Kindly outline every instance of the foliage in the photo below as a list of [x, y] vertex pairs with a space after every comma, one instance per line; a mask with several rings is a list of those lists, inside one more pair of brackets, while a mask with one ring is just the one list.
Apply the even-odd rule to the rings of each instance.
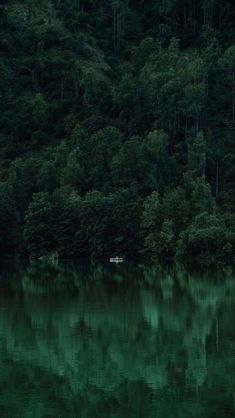
[[[206, 258], [220, 251], [220, 259], [228, 260], [231, 256], [234, 195], [234, 137], [235, 115], [234, 83], [235, 65], [234, 29], [233, 20], [235, 16], [234, 1], [216, 2], [211, 0], [187, 1], [165, 0], [147, 3], [123, 0], [82, 1], [72, 0], [22, 0], [2, 1], [0, 8], [0, 181], [0, 253], [17, 251], [34, 257], [54, 252], [65, 258], [100, 257], [123, 254], [133, 258], [145, 253], [155, 258], [172, 259], [176, 254], [192, 258], [202, 247]], [[197, 220], [206, 218], [204, 213], [208, 214], [208, 225]], [[223, 238], [223, 245], [218, 243], [219, 233]]]
[[195, 217], [191, 225], [180, 234], [177, 251], [180, 256], [186, 259], [188, 257], [195, 257], [205, 261], [211, 258], [215, 257], [217, 261], [223, 259], [228, 259], [232, 257], [234, 250], [235, 238], [235, 234], [228, 229], [222, 217], [220, 217], [203, 212]]

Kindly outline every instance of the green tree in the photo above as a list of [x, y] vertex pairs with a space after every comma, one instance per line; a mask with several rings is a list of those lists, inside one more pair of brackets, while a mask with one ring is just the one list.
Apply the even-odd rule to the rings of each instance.
[[20, 216], [14, 197], [14, 190], [9, 184], [0, 182], [0, 250], [2, 253], [6, 253], [16, 249], [19, 245], [21, 231]]
[[159, 236], [163, 220], [162, 211], [162, 206], [159, 197], [159, 193], [155, 191], [151, 193], [151, 196], [147, 197], [143, 205], [142, 223], [141, 224], [144, 241], [144, 248], [147, 252], [156, 257], [158, 254], [158, 246]]
[[30, 203], [25, 216], [25, 222], [23, 234], [23, 242], [27, 252], [32, 257], [38, 257], [46, 254], [54, 249], [54, 226], [53, 218], [54, 220], [52, 205], [50, 197], [48, 193], [42, 192], [33, 194], [33, 198], [31, 203]]
[[185, 174], [186, 185], [188, 185], [188, 187], [192, 187], [193, 182], [198, 178], [205, 177], [206, 161], [206, 144], [204, 136], [202, 132], [199, 132], [194, 140], [189, 140], [188, 149], [188, 154], [187, 171]]
[[182, 232], [177, 245], [177, 255], [186, 259], [189, 257], [197, 257], [197, 259], [205, 262], [212, 259], [214, 256], [218, 260], [231, 256], [234, 245], [234, 233], [229, 232], [223, 220], [217, 216], [203, 212], [195, 217], [189, 228]]
[[213, 213], [215, 210], [215, 200], [212, 194], [210, 185], [208, 184], [204, 178], [199, 178], [195, 181], [194, 186], [192, 191], [191, 204], [192, 202], [193, 211], [195, 214], [199, 214], [205, 212], [209, 214]]

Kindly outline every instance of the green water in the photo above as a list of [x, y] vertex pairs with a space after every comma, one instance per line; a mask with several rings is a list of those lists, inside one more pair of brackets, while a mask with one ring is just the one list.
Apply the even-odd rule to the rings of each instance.
[[67, 417], [96, 418], [138, 418], [221, 418], [234, 416], [234, 280], [229, 272], [200, 274], [190, 274], [181, 269], [171, 272], [163, 272], [159, 268], [139, 266], [77, 266], [68, 263], [62, 267], [32, 265], [24, 268], [2, 268], [0, 276], [0, 417], [18, 418]]

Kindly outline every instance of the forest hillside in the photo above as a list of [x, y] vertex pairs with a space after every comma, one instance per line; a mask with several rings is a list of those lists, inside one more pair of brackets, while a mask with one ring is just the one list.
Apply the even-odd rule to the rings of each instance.
[[227, 262], [232, 259], [235, 239], [233, 210], [234, 206], [235, 66], [235, 3], [231, 0], [7, 0], [2, 0], [0, 8], [0, 254], [18, 253], [22, 256], [38, 257], [55, 251], [62, 258], [104, 258], [114, 255], [124, 255], [129, 258], [146, 257], [158, 259], [205, 260], [213, 258]]

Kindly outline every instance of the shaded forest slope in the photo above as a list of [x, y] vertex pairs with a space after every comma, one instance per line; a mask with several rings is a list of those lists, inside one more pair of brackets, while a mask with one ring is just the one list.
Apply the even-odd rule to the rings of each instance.
[[0, 203], [0, 250], [2, 254], [14, 251], [23, 255], [40, 256], [56, 250], [61, 257], [72, 258], [105, 257], [111, 254], [124, 254], [130, 257], [141, 255], [164, 259], [176, 257], [181, 259], [214, 257], [224, 260], [231, 259], [235, 240], [233, 207], [234, 203], [235, 68], [234, 21], [235, 14], [233, 1], [211, 0], [161, 0], [157, 1], [105, 0], [26, 0], [22, 1], [2, 1], [0, 8]]

